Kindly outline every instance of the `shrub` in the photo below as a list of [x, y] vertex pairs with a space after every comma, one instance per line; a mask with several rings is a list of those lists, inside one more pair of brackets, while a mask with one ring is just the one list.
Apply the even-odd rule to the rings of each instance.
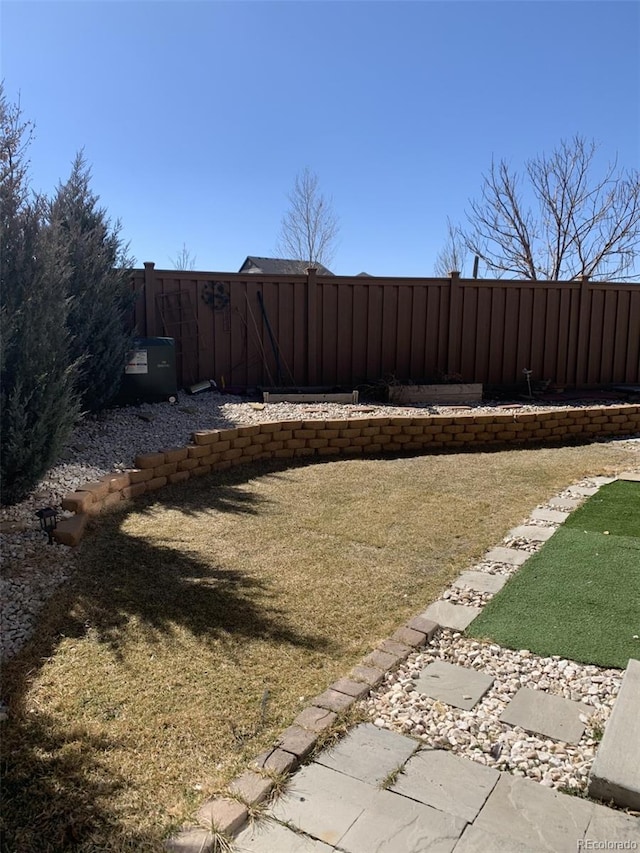
[[66, 289], [69, 270], [61, 258], [58, 230], [44, 226], [44, 201], [30, 196], [25, 154], [30, 140], [31, 125], [22, 121], [20, 107], [7, 104], [4, 89], [0, 88], [0, 404], [2, 503], [14, 503], [26, 495], [55, 460], [70, 432], [78, 412], [78, 403], [74, 388], [75, 368], [69, 354]]
[[120, 237], [120, 224], [111, 225], [104, 209], [98, 206], [99, 199], [90, 189], [90, 171], [81, 153], [76, 156], [68, 182], [59, 186], [50, 208], [50, 226], [59, 230], [64, 259], [69, 268], [68, 291], [70, 299], [67, 325], [71, 335], [71, 358], [79, 363], [79, 390], [83, 408], [97, 412], [110, 403], [119, 390], [127, 354], [132, 345], [132, 334], [127, 320], [133, 297], [130, 283], [132, 262]]

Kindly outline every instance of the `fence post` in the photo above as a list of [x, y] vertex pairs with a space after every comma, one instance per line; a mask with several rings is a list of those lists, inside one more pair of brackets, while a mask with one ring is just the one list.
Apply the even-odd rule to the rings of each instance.
[[576, 349], [576, 387], [582, 387], [587, 384], [588, 380], [589, 347], [590, 337], [591, 293], [588, 288], [589, 282], [589, 275], [582, 275], [580, 283], [579, 312], [578, 321], [578, 329]]
[[450, 271], [450, 278], [449, 314], [448, 321], [448, 354], [445, 372], [450, 375], [460, 373], [461, 369], [460, 355], [462, 335], [462, 321], [463, 311], [462, 290], [459, 271]]
[[310, 386], [318, 385], [318, 364], [317, 341], [317, 285], [316, 276], [317, 270], [313, 266], [306, 269], [307, 277], [307, 381]]
[[154, 295], [155, 274], [154, 272], [155, 262], [144, 262], [144, 287], [145, 309], [145, 327], [144, 332], [141, 331], [141, 337], [152, 337], [156, 335], [155, 328], [155, 304]]

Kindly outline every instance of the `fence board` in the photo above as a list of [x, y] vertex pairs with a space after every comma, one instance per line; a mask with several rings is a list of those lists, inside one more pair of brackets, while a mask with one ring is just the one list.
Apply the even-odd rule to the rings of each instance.
[[640, 384], [640, 287], [636, 291], [630, 294], [629, 316], [629, 326], [627, 358], [627, 362], [624, 381], [632, 383]]
[[353, 288], [346, 288], [337, 286], [337, 328], [336, 343], [337, 357], [336, 380], [337, 384], [350, 384], [353, 361]]
[[491, 305], [491, 318], [489, 327], [489, 361], [487, 377], [487, 382], [498, 384], [503, 374], [503, 360], [505, 345], [505, 330], [506, 288], [491, 288], [490, 293]]
[[279, 351], [282, 372], [280, 383], [290, 385], [358, 385], [393, 376], [399, 381], [429, 382], [444, 374], [460, 374], [464, 380], [501, 385], [521, 383], [525, 366], [533, 371], [533, 379], [545, 379], [567, 387], [640, 382], [640, 285], [585, 282], [537, 282], [495, 280], [362, 278], [358, 277], [276, 276], [157, 270], [150, 264], [132, 274], [132, 285], [137, 295], [132, 316], [139, 336], [152, 337], [167, 334], [175, 336], [180, 384], [211, 378], [242, 386], [268, 386], [277, 383], [276, 359], [256, 294], [261, 293]]
[[356, 284], [353, 288], [353, 316], [352, 369], [352, 377], [354, 384], [361, 384], [367, 381], [368, 376], [367, 365], [367, 352], [368, 340], [367, 317], [369, 287], [361, 284]]

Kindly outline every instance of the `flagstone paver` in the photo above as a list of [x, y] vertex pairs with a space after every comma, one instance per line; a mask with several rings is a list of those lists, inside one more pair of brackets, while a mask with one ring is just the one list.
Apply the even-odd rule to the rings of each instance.
[[568, 518], [570, 513], [558, 510], [541, 508], [533, 510], [530, 517], [537, 520], [560, 524]]
[[577, 495], [585, 497], [589, 497], [597, 493], [599, 486], [594, 487], [578, 486], [570, 486], [568, 491], [575, 495]]
[[443, 627], [461, 631], [465, 630], [468, 625], [480, 614], [481, 608], [469, 606], [452, 604], [446, 601], [436, 601], [430, 605], [421, 615], [425, 618], [435, 621]]
[[288, 790], [276, 801], [270, 813], [278, 821], [287, 822], [317, 839], [333, 845], [337, 844], [343, 836], [372, 801], [374, 796], [379, 790], [371, 785], [313, 762], [299, 771], [292, 779]]
[[339, 842], [339, 849], [348, 853], [421, 853], [428, 850], [432, 853], [451, 853], [465, 826], [465, 820], [387, 791], [378, 791], [369, 807], [365, 809]]
[[542, 691], [521, 686], [500, 716], [501, 722], [520, 727], [531, 733], [569, 743], [579, 743], [585, 728], [585, 723], [580, 720], [580, 715], [589, 716], [594, 709], [582, 703]]
[[555, 531], [553, 528], [544, 527], [529, 525], [521, 525], [509, 531], [506, 538], [513, 539], [524, 539], [532, 541], [539, 541], [543, 542], [549, 540]]
[[[635, 849], [640, 850], [640, 817], [633, 816], [604, 806], [594, 805], [593, 813], [585, 835], [586, 840], [601, 842], [627, 842], [627, 849]], [[634, 842], [636, 847], [631, 846]]]
[[556, 507], [564, 509], [571, 510], [578, 508], [582, 503], [581, 499], [566, 497], [553, 497], [547, 502], [550, 507], [556, 508]]
[[315, 761], [324, 766], [373, 785], [380, 785], [389, 774], [404, 764], [419, 747], [419, 741], [373, 725], [368, 722], [355, 727], [337, 746], [322, 753]]
[[455, 755], [445, 750], [426, 749], [417, 753], [410, 758], [390, 790], [438, 809], [458, 816], [470, 822], [474, 820], [497, 782], [501, 773], [497, 770]]
[[483, 830], [474, 825], [468, 824], [455, 847], [453, 853], [539, 853], [539, 848], [522, 844], [514, 838], [496, 835]]
[[471, 710], [488, 690], [492, 686], [494, 679], [490, 676], [472, 669], [437, 660], [431, 663], [425, 668], [417, 679], [415, 688], [418, 693], [423, 693], [432, 698], [465, 710]]
[[630, 659], [611, 715], [605, 727], [604, 736], [598, 748], [590, 776], [589, 791], [591, 796], [607, 801], [612, 800], [619, 806], [640, 811], [640, 738], [638, 734], [638, 720], [640, 704], [640, 660]]
[[464, 587], [483, 592], [497, 593], [503, 587], [507, 580], [507, 577], [503, 575], [493, 575], [486, 572], [476, 571], [465, 571], [454, 581], [453, 586], [464, 588]]
[[494, 562], [514, 566], [520, 566], [524, 564], [530, 555], [529, 552], [513, 548], [499, 546], [487, 552], [483, 559], [488, 562]]
[[541, 785], [534, 781], [503, 773], [473, 825], [490, 833], [510, 839], [516, 839], [519, 843], [530, 846], [540, 853], [577, 853], [577, 840], [583, 838], [592, 816], [593, 804], [579, 798], [567, 795]]
[[234, 853], [332, 853], [334, 848], [320, 841], [307, 837], [273, 821], [262, 820], [247, 828], [240, 833], [234, 843]]

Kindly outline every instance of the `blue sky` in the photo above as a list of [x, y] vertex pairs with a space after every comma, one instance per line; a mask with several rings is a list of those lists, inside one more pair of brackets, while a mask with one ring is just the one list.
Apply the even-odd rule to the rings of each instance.
[[640, 157], [640, 4], [631, 0], [523, 0], [423, 2], [340, 0], [281, 2], [127, 2], [116, 0], [73, 2], [4, 2], [2, 6], [2, 75], [9, 100], [20, 98], [25, 117], [36, 121], [36, 136], [30, 152], [33, 188], [49, 193], [67, 176], [76, 151], [83, 147], [93, 173], [92, 186], [113, 219], [121, 219], [122, 231], [139, 266], [148, 259], [167, 269], [185, 242], [201, 270], [236, 271], [247, 254], [273, 256], [281, 220], [296, 173], [306, 166], [315, 171], [341, 222], [340, 243], [331, 267], [338, 274], [429, 276], [445, 238], [447, 216], [460, 221], [470, 198], [476, 197], [492, 158], [505, 158], [515, 166], [578, 133], [598, 141], [603, 164], [615, 156], [627, 168], [638, 168]]

